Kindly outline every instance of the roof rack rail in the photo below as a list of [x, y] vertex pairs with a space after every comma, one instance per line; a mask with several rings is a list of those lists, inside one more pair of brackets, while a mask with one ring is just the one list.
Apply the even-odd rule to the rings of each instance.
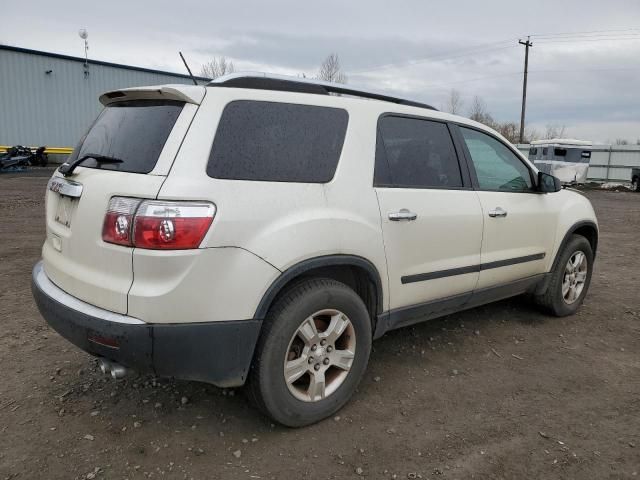
[[350, 87], [343, 84], [281, 75], [258, 72], [243, 72], [230, 74], [219, 77], [206, 85], [208, 86], [283, 91], [323, 95], [336, 94], [342, 94], [371, 99], [385, 101], [402, 105], [418, 107], [433, 110], [438, 110], [430, 105], [396, 97], [364, 89]]

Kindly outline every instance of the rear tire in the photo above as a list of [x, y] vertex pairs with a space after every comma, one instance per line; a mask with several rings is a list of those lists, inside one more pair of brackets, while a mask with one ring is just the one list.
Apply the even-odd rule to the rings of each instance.
[[371, 323], [368, 311], [360, 297], [346, 285], [331, 279], [318, 278], [306, 280], [296, 283], [278, 299], [268, 312], [256, 350], [247, 386], [249, 397], [258, 408], [277, 422], [290, 427], [299, 427], [313, 424], [335, 413], [350, 399], [366, 370], [372, 342]]
[[535, 302], [547, 312], [558, 317], [572, 315], [578, 310], [586, 295], [590, 284], [593, 268], [593, 252], [589, 241], [583, 236], [574, 234], [559, 255], [557, 263], [553, 271], [546, 291], [542, 294], [534, 297]]

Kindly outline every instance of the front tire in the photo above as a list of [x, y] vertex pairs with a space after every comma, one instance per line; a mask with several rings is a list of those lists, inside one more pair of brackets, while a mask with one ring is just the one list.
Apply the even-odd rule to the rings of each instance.
[[366, 369], [371, 348], [372, 337], [369, 313], [361, 298], [346, 285], [331, 279], [307, 279], [296, 284], [276, 301], [267, 315], [257, 347], [248, 384], [249, 397], [261, 410], [277, 422], [290, 427], [300, 427], [317, 422], [333, 414], [348, 401], [357, 387]]
[[559, 317], [571, 315], [577, 311], [586, 296], [590, 284], [593, 268], [593, 251], [589, 242], [584, 236], [574, 234], [561, 252], [556, 265], [551, 274], [551, 278], [546, 291], [541, 295], [535, 297], [536, 303], [549, 313]]

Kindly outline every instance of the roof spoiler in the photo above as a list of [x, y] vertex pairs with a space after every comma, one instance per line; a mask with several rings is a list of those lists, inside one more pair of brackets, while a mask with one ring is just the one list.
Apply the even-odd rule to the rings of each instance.
[[180, 101], [193, 104], [200, 105], [206, 93], [206, 89], [201, 86], [179, 85], [163, 85], [161, 86], [138, 87], [115, 90], [104, 93], [98, 99], [104, 106], [117, 102], [129, 100], [160, 99]]

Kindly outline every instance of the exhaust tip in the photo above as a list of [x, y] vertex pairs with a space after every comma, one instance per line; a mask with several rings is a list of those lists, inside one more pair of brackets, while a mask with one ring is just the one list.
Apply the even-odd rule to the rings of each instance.
[[116, 364], [112, 364], [110, 372], [113, 379], [119, 379], [123, 378], [126, 374], [127, 370], [124, 366]]
[[99, 367], [101, 372], [106, 375], [110, 373], [111, 371], [111, 363], [108, 361], [104, 359], [99, 359]]

